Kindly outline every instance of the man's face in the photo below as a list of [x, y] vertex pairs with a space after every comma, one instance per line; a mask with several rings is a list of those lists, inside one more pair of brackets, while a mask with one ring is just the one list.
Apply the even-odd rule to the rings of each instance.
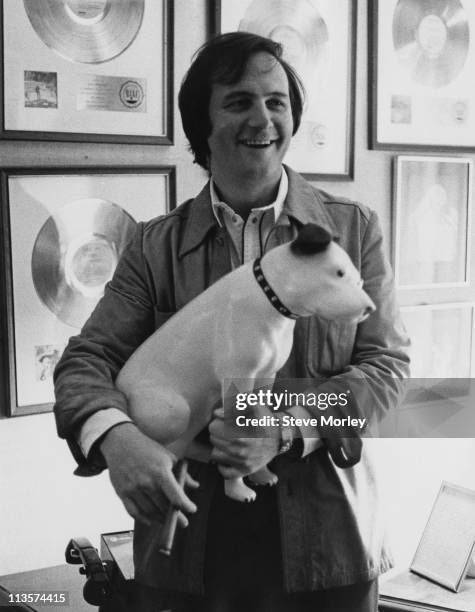
[[293, 124], [287, 75], [281, 65], [270, 54], [260, 52], [251, 57], [240, 81], [231, 85], [214, 84], [211, 94], [209, 112], [212, 129], [208, 142], [211, 154], [210, 169], [213, 176], [219, 183], [239, 179], [253, 179], [263, 181], [276, 181], [280, 178], [282, 160], [289, 146], [293, 130]]

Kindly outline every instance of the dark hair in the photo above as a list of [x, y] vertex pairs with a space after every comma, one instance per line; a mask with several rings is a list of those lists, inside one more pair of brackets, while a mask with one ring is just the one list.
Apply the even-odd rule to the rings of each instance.
[[296, 72], [282, 57], [283, 50], [280, 44], [268, 38], [246, 32], [233, 32], [217, 36], [206, 43], [196, 52], [191, 65], [182, 83], [178, 98], [183, 127], [196, 163], [208, 170], [209, 149], [208, 142], [212, 127], [209, 116], [209, 105], [213, 83], [234, 84], [241, 79], [250, 58], [256, 53], [265, 52], [273, 56], [283, 68], [288, 78], [290, 103], [293, 119], [293, 135], [297, 131], [301, 121], [304, 99], [304, 87]]

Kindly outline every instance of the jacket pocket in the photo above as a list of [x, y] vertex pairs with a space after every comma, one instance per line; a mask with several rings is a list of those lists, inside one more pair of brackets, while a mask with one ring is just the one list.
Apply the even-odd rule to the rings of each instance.
[[344, 323], [324, 320], [317, 317], [313, 317], [309, 319], [308, 335], [307, 362], [308, 369], [313, 376], [326, 376], [338, 374], [351, 362], [357, 327], [356, 323]]

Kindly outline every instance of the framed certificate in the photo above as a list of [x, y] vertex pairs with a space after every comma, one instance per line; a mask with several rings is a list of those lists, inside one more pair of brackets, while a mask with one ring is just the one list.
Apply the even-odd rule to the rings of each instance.
[[303, 82], [306, 92], [306, 102], [300, 128], [293, 139], [285, 160], [290, 166], [310, 179], [353, 179], [353, 166], [356, 32], [356, 8], [354, 0], [261, 0], [214, 0], [214, 31], [223, 33], [237, 30], [248, 31], [276, 40], [283, 45], [285, 59], [293, 66]]
[[469, 158], [408, 156], [398, 156], [395, 161], [395, 204], [394, 208], [395, 222], [394, 251], [395, 275], [397, 286], [404, 289], [448, 287], [468, 285], [470, 277], [471, 215], [473, 161]]
[[175, 171], [173, 167], [152, 167], [147, 168], [58, 169], [9, 169], [1, 172], [2, 202], [0, 225], [2, 239], [1, 264], [6, 273], [0, 285], [1, 309], [2, 358], [3, 366], [1, 373], [6, 397], [1, 399], [11, 416], [51, 410], [53, 399], [52, 372], [70, 337], [77, 334], [103, 294], [105, 284], [111, 279], [119, 258], [137, 223], [167, 212], [175, 205]]
[[0, 137], [11, 139], [173, 144], [172, 108], [173, 1], [167, 0], [0, 0], [3, 36], [1, 93], [2, 111]]
[[473, 86], [473, 76], [475, 69], [475, 6], [472, 0], [433, 0], [429, 1], [405, 0], [370, 0], [369, 6], [371, 42], [369, 46], [370, 82], [372, 106], [370, 116], [370, 146], [376, 149], [475, 150], [475, 90]]
[[475, 546], [475, 491], [460, 487], [447, 482], [443, 482], [437, 497], [410, 567], [411, 571], [427, 578], [453, 591], [458, 592], [467, 573]]

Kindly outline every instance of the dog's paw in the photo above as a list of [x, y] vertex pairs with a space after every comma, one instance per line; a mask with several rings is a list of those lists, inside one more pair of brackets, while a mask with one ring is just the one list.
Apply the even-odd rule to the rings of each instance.
[[278, 477], [273, 473], [265, 467], [260, 470], [248, 476], [249, 479], [253, 484], [261, 486], [272, 486], [276, 485], [278, 481]]
[[246, 497], [245, 502], [250, 503], [254, 501], [255, 501], [257, 495], [256, 492], [252, 491], [252, 494], [250, 494]]
[[225, 479], [225, 492], [227, 496], [237, 501], [244, 502], [251, 502], [255, 500], [256, 496], [256, 492], [245, 484], [241, 478], [235, 478], [231, 479]]

